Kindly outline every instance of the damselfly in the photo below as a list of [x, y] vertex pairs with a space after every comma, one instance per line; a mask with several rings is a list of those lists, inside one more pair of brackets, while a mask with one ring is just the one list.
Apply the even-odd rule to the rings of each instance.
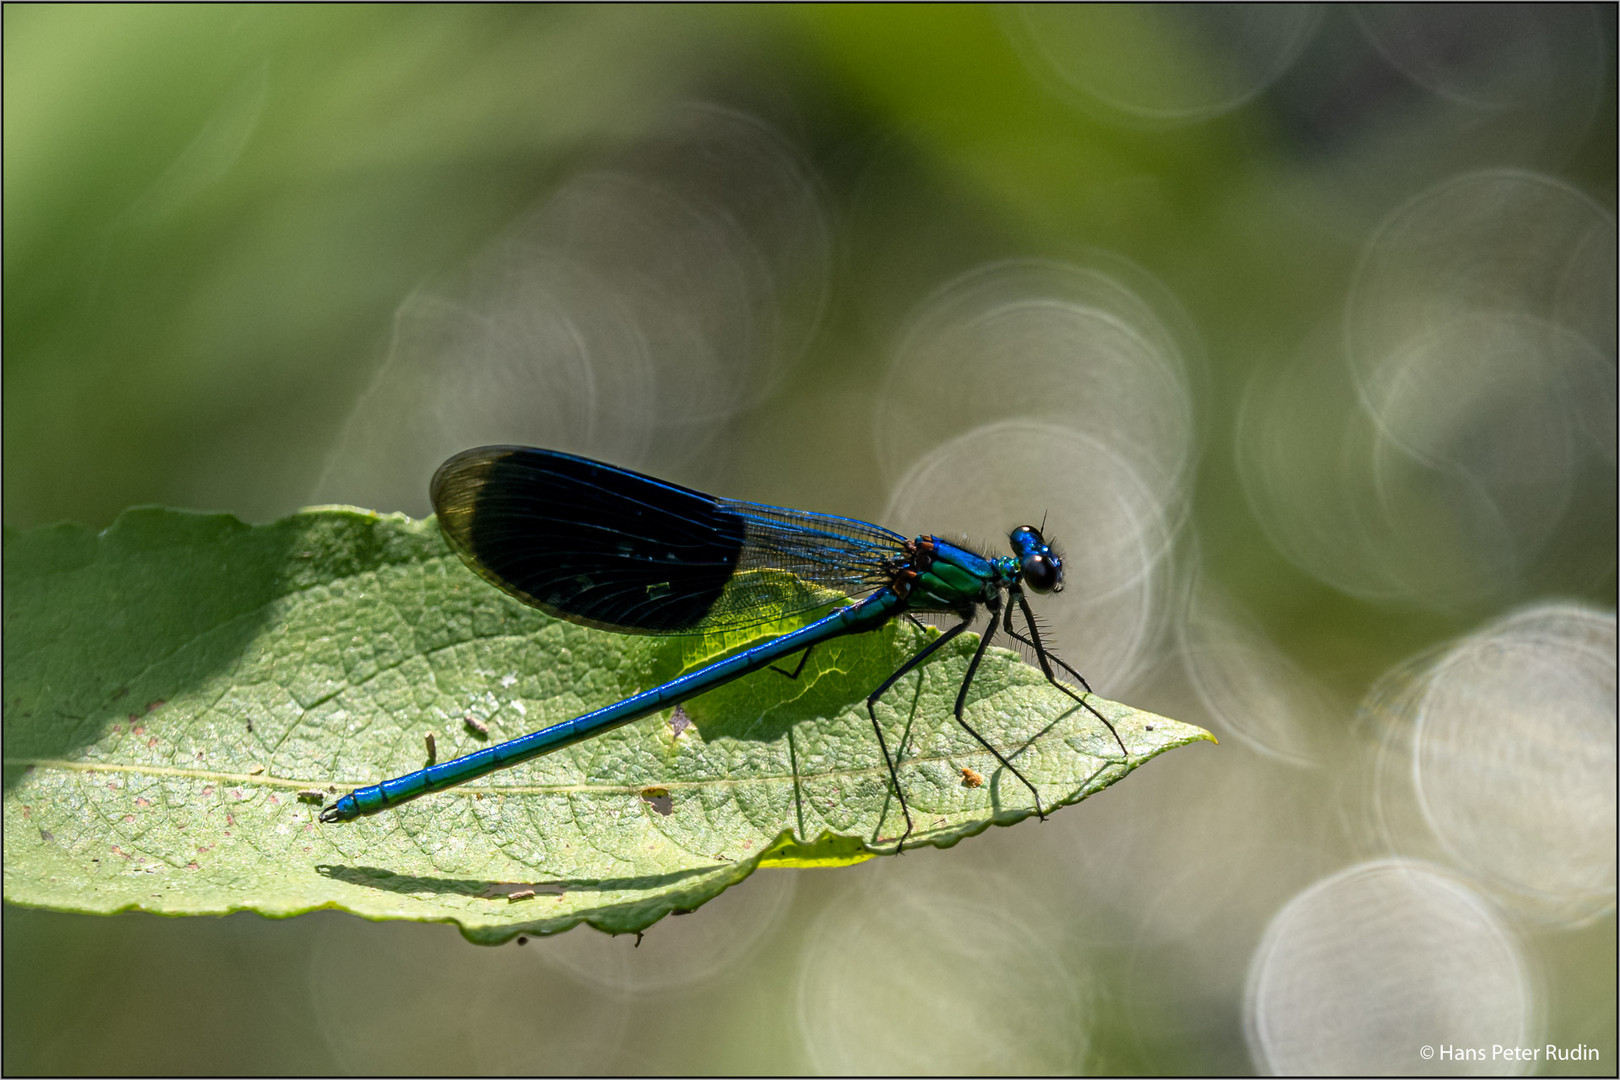
[[[955, 717], [962, 727], [1034, 795], [1036, 813], [1044, 817], [1038, 789], [963, 717], [968, 690], [997, 629], [1032, 650], [1046, 678], [1097, 717], [1129, 756], [1111, 722], [1053, 672], [1059, 668], [1089, 693], [1087, 680], [1044, 647], [1026, 595], [1062, 591], [1063, 563], [1035, 526], [1019, 526], [1008, 535], [1012, 555], [988, 557], [932, 535], [908, 538], [864, 521], [716, 497], [583, 457], [536, 448], [493, 446], [464, 451], [445, 462], [432, 479], [431, 495], [443, 534], [469, 569], [516, 599], [574, 623], [623, 633], [704, 634], [743, 629], [838, 604], [802, 627], [602, 708], [530, 734], [349, 793], [322, 810], [323, 823], [350, 821], [566, 747], [657, 712], [802, 651], [804, 655], [789, 676], [798, 677], [815, 645], [839, 636], [875, 630], [898, 616], [934, 612], [960, 618], [911, 657], [866, 697], [867, 710], [906, 823], [902, 847], [914, 824], [874, 705], [896, 682], [965, 630], [985, 608], [991, 617], [955, 698]], [[1014, 630], [1013, 611], [1022, 613], [1026, 634]]]

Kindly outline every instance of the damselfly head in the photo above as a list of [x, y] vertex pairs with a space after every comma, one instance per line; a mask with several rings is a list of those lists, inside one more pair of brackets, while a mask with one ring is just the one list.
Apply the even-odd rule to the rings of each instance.
[[1037, 528], [1025, 525], [1013, 530], [1009, 537], [1010, 544], [1020, 563], [1020, 574], [1023, 584], [1033, 592], [1044, 594], [1061, 591], [1063, 586], [1062, 561], [1047, 543]]

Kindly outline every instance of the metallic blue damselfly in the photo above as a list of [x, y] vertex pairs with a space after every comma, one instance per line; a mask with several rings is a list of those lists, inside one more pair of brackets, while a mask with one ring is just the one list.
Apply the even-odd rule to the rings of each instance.
[[[955, 717], [962, 727], [1034, 794], [1036, 814], [1045, 817], [1037, 788], [963, 718], [968, 689], [997, 628], [1032, 650], [1045, 677], [1104, 723], [1129, 757], [1112, 724], [1053, 671], [1059, 668], [1089, 693], [1085, 678], [1045, 649], [1025, 594], [1061, 592], [1064, 565], [1036, 527], [1022, 526], [1009, 533], [1011, 556], [988, 557], [933, 536], [906, 537], [864, 521], [714, 497], [621, 468], [569, 454], [526, 447], [492, 446], [463, 451], [444, 463], [431, 481], [432, 500], [447, 542], [473, 572], [524, 603], [574, 623], [615, 632], [669, 635], [714, 633], [756, 626], [836, 604], [831, 611], [800, 628], [602, 708], [530, 734], [349, 793], [321, 810], [321, 822], [352, 821], [577, 743], [672, 706], [802, 651], [795, 678], [815, 645], [836, 637], [878, 629], [897, 616], [930, 613], [954, 614], [960, 620], [924, 646], [868, 695], [866, 706], [907, 826], [899, 845], [913, 832], [912, 818], [874, 705], [893, 684], [966, 629], [984, 608], [991, 616], [955, 699]], [[1026, 634], [1014, 630], [1013, 611], [1022, 613]]]

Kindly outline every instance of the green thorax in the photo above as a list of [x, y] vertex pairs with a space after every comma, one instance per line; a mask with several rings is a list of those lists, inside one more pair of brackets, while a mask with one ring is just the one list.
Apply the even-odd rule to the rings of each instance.
[[914, 573], [907, 598], [909, 606], [918, 610], [959, 610], [966, 606], [983, 603], [1009, 584], [1017, 580], [1019, 569], [1017, 560], [1011, 557], [989, 558], [929, 535], [914, 540], [915, 554], [910, 568]]

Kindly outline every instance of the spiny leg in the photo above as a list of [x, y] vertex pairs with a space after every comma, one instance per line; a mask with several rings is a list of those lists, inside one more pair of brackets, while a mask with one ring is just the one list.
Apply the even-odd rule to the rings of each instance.
[[799, 662], [791, 673], [775, 665], [770, 665], [769, 669], [792, 680], [797, 680], [805, 666], [811, 653], [816, 646], [814, 643], [804, 649]]
[[[790, 679], [796, 680], [802, 672], [816, 644], [812, 644], [806, 647], [793, 671], [789, 672], [773, 664], [769, 669]], [[904, 616], [920, 629], [927, 630], [928, 626], [919, 620], [910, 612], [905, 612]]]
[[1049, 653], [1041, 642], [1036, 623], [1026, 598], [1019, 591], [1016, 595], [1018, 605], [1024, 616], [1031, 637], [1025, 638], [1012, 629], [1012, 607], [1006, 609], [1005, 628], [1009, 636], [1034, 650], [1044, 675], [1050, 683], [1075, 700], [1104, 724], [1115, 739], [1125, 757], [1129, 759], [1129, 752], [1112, 723], [1092, 705], [1055, 677], [1050, 664], [1055, 663], [1078, 681], [1088, 694], [1095, 693], [1083, 676], [1060, 658]]
[[897, 846], [897, 853], [902, 852], [904, 843], [913, 830], [913, 824], [903, 790], [899, 782], [895, 764], [888, 752], [884, 735], [875, 714], [875, 704], [897, 681], [913, 669], [935, 651], [966, 629], [973, 619], [970, 614], [965, 615], [962, 622], [947, 630], [912, 656], [884, 681], [867, 699], [868, 712], [888, 769], [894, 789], [906, 821], [906, 828]]
[[1048, 659], [1062, 668], [1070, 675], [1089, 693], [1094, 692], [1083, 675], [1048, 650], [1038, 641], [1038, 633], [1033, 615], [1026, 598], [1021, 591], [1015, 595], [1032, 636], [1037, 639], [1033, 641], [1017, 633], [1013, 628], [1012, 619], [1014, 609], [1010, 604], [1005, 611], [1004, 628], [1007, 634], [1023, 644], [1035, 650], [1045, 673], [1051, 678], [1047, 663]]
[[959, 724], [1009, 771], [1032, 792], [1038, 817], [1044, 821], [1044, 811], [1041, 805], [1039, 793], [1035, 786], [993, 746], [965, 720], [964, 713], [966, 695], [979, 665], [996, 630], [999, 613], [992, 604], [989, 624], [972, 659], [959, 691], [955, 705], [955, 716]]

